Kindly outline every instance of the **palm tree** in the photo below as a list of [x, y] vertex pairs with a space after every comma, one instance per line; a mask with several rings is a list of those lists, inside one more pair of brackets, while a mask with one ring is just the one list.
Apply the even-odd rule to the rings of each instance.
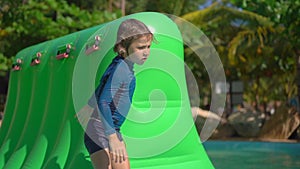
[[192, 23], [204, 31], [214, 45], [219, 54], [224, 65], [228, 81], [237, 80], [243, 80], [245, 87], [244, 97], [249, 101], [254, 101], [262, 104], [272, 99], [287, 100], [295, 94], [297, 90], [295, 85], [296, 71], [295, 53], [293, 50], [293, 46], [288, 39], [281, 35], [285, 28], [284, 27], [276, 26], [268, 18], [249, 11], [240, 9], [224, 2], [215, 2], [210, 6], [202, 10], [194, 11], [181, 17]]

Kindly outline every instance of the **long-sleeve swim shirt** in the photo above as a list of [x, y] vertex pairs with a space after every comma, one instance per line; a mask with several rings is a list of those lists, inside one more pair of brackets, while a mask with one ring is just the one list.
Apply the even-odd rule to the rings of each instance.
[[126, 59], [121, 56], [116, 56], [106, 70], [101, 78], [100, 82], [93, 95], [88, 102], [89, 106], [94, 107], [95, 110], [92, 116], [98, 115], [103, 123], [106, 135], [109, 135], [119, 131], [121, 126], [125, 120], [130, 108], [135, 87], [135, 78], [133, 68], [133, 63]]

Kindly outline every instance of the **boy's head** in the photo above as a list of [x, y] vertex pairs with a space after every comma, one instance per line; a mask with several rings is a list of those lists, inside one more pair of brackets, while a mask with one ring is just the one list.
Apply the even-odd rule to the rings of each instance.
[[140, 21], [139, 21], [135, 19], [127, 19], [120, 24], [117, 34], [117, 39], [114, 47], [114, 51], [121, 55], [122, 55], [125, 53], [129, 54], [128, 53], [128, 50], [130, 46], [133, 42], [134, 41], [144, 36], [148, 37], [152, 42], [153, 38], [153, 35], [146, 25]]

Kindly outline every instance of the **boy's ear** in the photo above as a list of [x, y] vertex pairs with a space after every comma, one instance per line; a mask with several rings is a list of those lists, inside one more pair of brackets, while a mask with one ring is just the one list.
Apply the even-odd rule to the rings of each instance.
[[120, 46], [118, 48], [118, 53], [121, 54], [125, 54], [126, 53], [126, 49], [124, 47]]

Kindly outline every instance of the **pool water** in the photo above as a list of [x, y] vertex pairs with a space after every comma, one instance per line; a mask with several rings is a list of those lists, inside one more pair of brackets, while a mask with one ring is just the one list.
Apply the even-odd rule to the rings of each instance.
[[287, 143], [269, 142], [231, 141], [209, 141], [202, 143], [206, 149], [207, 153], [216, 169], [300, 169], [300, 143]]

